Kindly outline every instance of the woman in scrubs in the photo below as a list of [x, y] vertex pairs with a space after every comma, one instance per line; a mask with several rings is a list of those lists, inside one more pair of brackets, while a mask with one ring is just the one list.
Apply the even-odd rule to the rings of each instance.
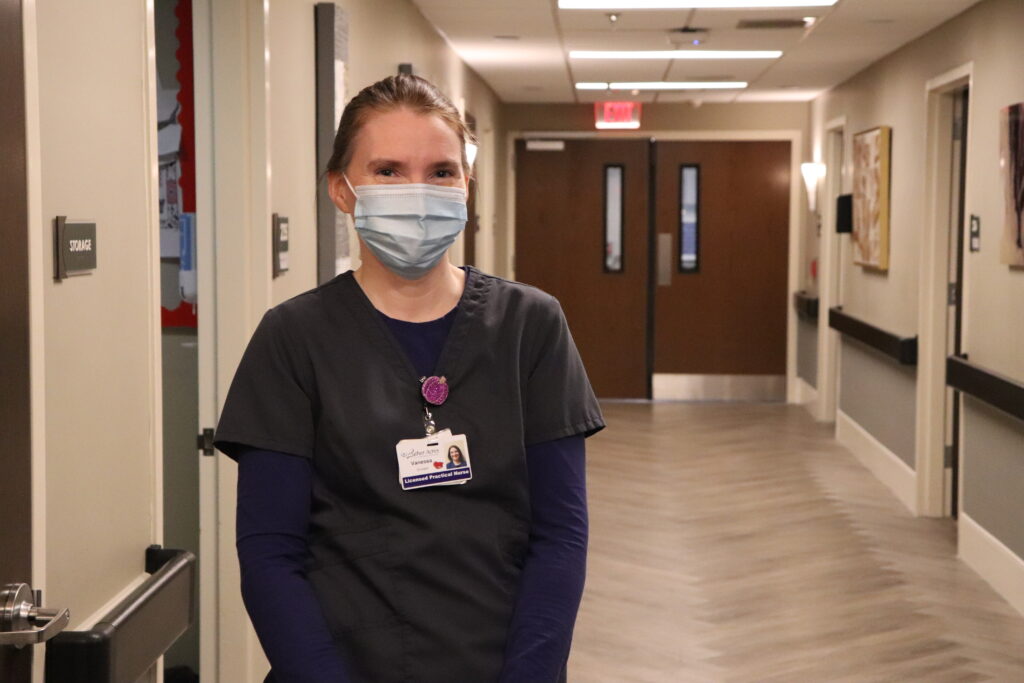
[[[558, 301], [538, 289], [451, 264], [446, 253], [465, 225], [470, 170], [465, 149], [470, 134], [451, 102], [425, 79], [401, 74], [365, 88], [346, 106], [326, 173], [330, 196], [340, 210], [353, 216], [360, 241], [361, 266], [268, 311], [255, 332], [237, 370], [218, 425], [215, 444], [239, 463], [237, 541], [244, 603], [272, 667], [268, 682], [562, 682], [585, 575], [587, 524], [583, 439], [605, 426]], [[464, 467], [444, 466], [456, 450]]]

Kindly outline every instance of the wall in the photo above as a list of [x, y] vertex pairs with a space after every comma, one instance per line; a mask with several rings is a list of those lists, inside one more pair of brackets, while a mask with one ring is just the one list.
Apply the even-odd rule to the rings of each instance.
[[[800, 130], [809, 134], [809, 105], [805, 103], [740, 103], [732, 104], [708, 103], [698, 107], [684, 103], [644, 104], [642, 110], [642, 130], [669, 131], [778, 130]], [[507, 104], [504, 109], [504, 121], [506, 129], [512, 131], [594, 131], [593, 104]]]
[[[502, 141], [499, 101], [494, 93], [478, 75], [466, 66], [431, 24], [406, 0], [348, 0], [336, 3], [348, 12], [349, 34], [349, 56], [345, 78], [347, 98], [351, 98], [363, 88], [396, 72], [400, 63], [412, 63], [415, 74], [427, 78], [440, 88], [456, 105], [476, 117], [480, 149], [475, 169], [479, 190], [477, 207], [480, 219], [475, 262], [486, 271], [494, 270], [495, 233], [500, 231], [498, 189], [503, 186], [502, 166], [498, 164]], [[269, 20], [270, 66], [271, 209], [291, 218], [290, 270], [273, 282], [273, 299], [276, 303], [316, 286], [315, 183], [321, 169], [316, 168], [315, 131], [315, 75], [313, 57], [314, 33], [313, 11], [317, 0], [271, 0]], [[462, 263], [462, 238], [451, 251], [453, 263]], [[358, 263], [358, 241], [351, 229], [349, 239], [355, 250], [354, 268]]]
[[[1024, 23], [1024, 4], [1016, 0], [986, 0], [875, 64], [816, 100], [813, 107], [814, 144], [822, 149], [824, 123], [840, 116], [847, 116], [846, 158], [850, 159], [850, 134], [882, 124], [893, 126], [891, 264], [888, 274], [872, 273], [854, 265], [848, 248], [843, 259], [841, 303], [849, 313], [904, 336], [918, 333], [924, 313], [919, 306], [919, 289], [926, 260], [921, 246], [926, 240], [927, 82], [955, 68], [973, 62], [969, 117], [966, 198], [967, 213], [980, 216], [982, 229], [981, 251], [965, 254], [964, 346], [972, 362], [1024, 382], [1024, 317], [1021, 313], [1024, 296], [1024, 270], [1013, 270], [998, 261], [1004, 214], [1003, 184], [999, 164], [999, 109], [1024, 99], [1024, 65], [1019, 56], [1019, 32]], [[1019, 557], [1024, 557], [1024, 537], [1019, 532], [1019, 520], [1024, 518], [1024, 499], [1009, 492], [1024, 490], [1024, 427], [967, 399], [963, 431], [963, 511]], [[888, 405], [900, 430], [915, 430], [903, 400], [866, 381], [855, 390], [843, 388], [844, 399]], [[858, 374], [858, 369], [847, 369], [847, 347], [843, 347], [844, 373]]]

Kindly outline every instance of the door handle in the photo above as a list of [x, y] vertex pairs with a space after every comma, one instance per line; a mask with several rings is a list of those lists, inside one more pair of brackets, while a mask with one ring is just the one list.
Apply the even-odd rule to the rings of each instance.
[[48, 609], [36, 605], [34, 595], [29, 585], [22, 583], [12, 583], [5, 586], [0, 592], [0, 646], [12, 646], [19, 648], [44, 642], [61, 632], [69, 624], [70, 614], [69, 609]]
[[672, 281], [672, 264], [673, 260], [672, 249], [672, 233], [659, 233], [657, 236], [657, 285], [661, 287], [670, 286]]

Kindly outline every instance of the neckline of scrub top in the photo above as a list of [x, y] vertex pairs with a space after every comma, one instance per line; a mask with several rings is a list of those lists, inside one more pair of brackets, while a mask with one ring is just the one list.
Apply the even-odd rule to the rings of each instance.
[[[433, 374], [446, 377], [450, 387], [458, 383], [458, 362], [473, 325], [479, 321], [478, 310], [485, 302], [487, 291], [487, 280], [474, 266], [465, 266], [466, 276], [463, 292], [455, 309], [455, 319], [443, 347]], [[355, 280], [353, 270], [339, 276], [353, 292], [357, 304], [353, 306], [366, 332], [377, 340], [379, 348], [389, 350], [383, 352], [390, 360], [398, 375], [403, 376], [418, 387], [420, 382], [420, 376], [402, 347], [365, 293]]]

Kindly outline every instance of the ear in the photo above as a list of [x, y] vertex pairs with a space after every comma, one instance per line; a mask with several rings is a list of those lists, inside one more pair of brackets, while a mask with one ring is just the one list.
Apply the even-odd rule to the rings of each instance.
[[341, 173], [331, 173], [327, 175], [328, 193], [335, 206], [344, 213], [353, 214], [355, 205], [355, 199], [344, 178]]

